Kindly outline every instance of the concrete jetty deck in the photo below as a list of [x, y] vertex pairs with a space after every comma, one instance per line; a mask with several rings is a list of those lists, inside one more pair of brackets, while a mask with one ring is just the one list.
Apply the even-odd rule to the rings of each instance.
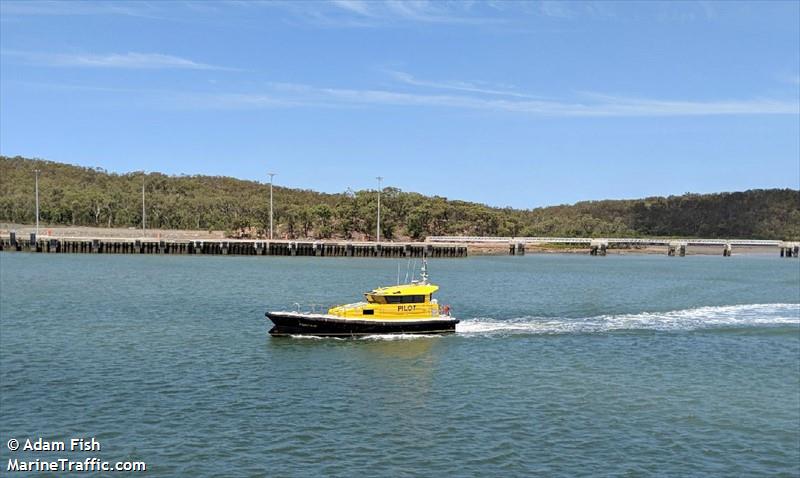
[[375, 257], [398, 258], [403, 257], [458, 258], [468, 256], [467, 246], [463, 244], [404, 242], [380, 242], [281, 240], [213, 239], [194, 240], [188, 239], [128, 238], [54, 237], [32, 235], [19, 239], [14, 232], [0, 237], [0, 251], [19, 251], [45, 253], [94, 253], [117, 254], [184, 254], [209, 255], [311, 256], [326, 257]]
[[334, 240], [271, 240], [245, 239], [204, 239], [145, 237], [74, 237], [27, 234], [22, 238], [14, 232], [0, 235], [0, 250], [48, 253], [162, 254], [229, 255], [348, 257], [375, 257], [398, 258], [407, 257], [456, 258], [468, 256], [469, 248], [490, 244], [506, 249], [510, 255], [525, 255], [526, 246], [538, 246], [550, 244], [568, 244], [584, 246], [589, 254], [604, 256], [609, 247], [662, 246], [669, 256], [686, 256], [688, 246], [718, 247], [723, 256], [731, 256], [734, 247], [755, 247], [779, 251], [781, 257], [794, 258], [800, 256], [800, 243], [775, 240], [626, 238], [498, 237], [479, 237], [447, 236], [429, 237], [426, 242], [373, 242]]
[[773, 248], [780, 251], [780, 257], [795, 258], [800, 257], [800, 242], [792, 241], [753, 239], [732, 239], [718, 238], [714, 239], [688, 238], [601, 238], [575, 237], [499, 237], [477, 236], [428, 236], [427, 241], [433, 243], [484, 245], [492, 244], [507, 247], [510, 255], [524, 255], [526, 246], [557, 245], [575, 245], [588, 247], [590, 255], [605, 256], [609, 247], [613, 245], [617, 247], [658, 246], [664, 246], [668, 256], [686, 256], [687, 246], [719, 247], [722, 255], [726, 257], [732, 256], [733, 247], [744, 247]]

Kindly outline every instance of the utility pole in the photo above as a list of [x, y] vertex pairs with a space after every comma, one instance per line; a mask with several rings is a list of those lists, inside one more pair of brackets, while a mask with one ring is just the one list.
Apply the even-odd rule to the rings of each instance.
[[145, 199], [145, 180], [146, 174], [143, 170], [142, 187], [142, 223], [143, 237], [146, 236], [146, 222]]
[[380, 242], [380, 222], [381, 200], [381, 183], [384, 178], [379, 176], [375, 178], [378, 180], [378, 202], [377, 219], [376, 242]]
[[270, 209], [269, 232], [269, 239], [272, 240], [273, 238], [273, 179], [276, 174], [271, 172], [266, 174], [268, 174], [270, 178]]
[[38, 182], [40, 169], [34, 170], [35, 174], [35, 193], [36, 215], [36, 237], [39, 238], [39, 191]]

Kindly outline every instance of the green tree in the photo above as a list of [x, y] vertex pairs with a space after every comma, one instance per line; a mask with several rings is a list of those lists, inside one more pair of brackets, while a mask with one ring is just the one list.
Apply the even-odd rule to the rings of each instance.
[[[698, 194], [625, 200], [590, 201], [526, 210], [490, 207], [486, 205], [423, 195], [388, 187], [382, 190], [381, 237], [422, 239], [431, 235], [572, 236], [612, 237], [617, 236], [658, 236], [800, 239], [800, 191], [789, 189], [752, 190], [732, 193]], [[146, 184], [148, 227], [212, 229], [267, 236], [269, 223], [269, 185], [219, 176], [168, 176], [158, 173], [109, 173], [99, 168], [87, 168], [36, 159], [2, 156], [0, 160], [0, 221], [32, 224], [35, 220], [33, 169], [40, 169], [40, 217], [43, 224], [62, 225], [124, 227], [140, 227], [142, 222], [141, 201], [142, 180]], [[378, 192], [373, 190], [331, 194], [274, 186], [276, 237], [375, 237]]]

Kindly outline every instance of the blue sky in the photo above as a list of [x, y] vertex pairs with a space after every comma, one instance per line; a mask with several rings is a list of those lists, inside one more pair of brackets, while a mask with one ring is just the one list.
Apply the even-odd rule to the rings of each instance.
[[266, 181], [266, 171], [276, 171], [276, 184], [331, 192], [375, 187], [375, 176], [385, 176], [385, 186], [502, 206], [526, 208], [585, 200], [780, 187], [800, 188], [800, 2], [394, 2], [330, 1], [326, 2], [0, 2], [0, 152], [99, 167], [118, 172], [146, 170], [180, 174], [214, 174]]

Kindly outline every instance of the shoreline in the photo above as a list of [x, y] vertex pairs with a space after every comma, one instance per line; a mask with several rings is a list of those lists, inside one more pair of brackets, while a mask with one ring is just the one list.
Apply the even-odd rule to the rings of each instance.
[[[225, 237], [224, 231], [147, 229], [144, 236], [141, 229], [133, 228], [111, 228], [80, 226], [39, 226], [40, 237], [57, 238], [86, 238], [109, 239], [113, 238], [176, 241], [208, 240], [213, 241], [236, 241], [237, 239]], [[589, 245], [575, 245], [553, 244], [543, 245], [526, 244], [525, 254], [589, 254], [590, 250]], [[502, 256], [509, 255], [509, 246], [505, 243], [466, 243], [468, 256]], [[667, 254], [665, 246], [642, 245], [622, 246], [610, 245], [606, 253], [617, 255], [638, 255]], [[15, 231], [18, 239], [28, 239], [31, 233], [35, 232], [35, 225], [0, 223], [0, 235], [7, 237], [11, 231]], [[780, 248], [773, 246], [737, 246], [733, 248], [733, 255], [752, 254], [778, 254]], [[721, 246], [692, 245], [687, 247], [686, 255], [723, 255]], [[275, 241], [338, 242], [367, 243], [370, 241], [363, 241], [339, 239], [294, 239], [276, 238]], [[409, 243], [422, 245], [431, 244], [423, 241], [387, 241], [385, 242]]]

